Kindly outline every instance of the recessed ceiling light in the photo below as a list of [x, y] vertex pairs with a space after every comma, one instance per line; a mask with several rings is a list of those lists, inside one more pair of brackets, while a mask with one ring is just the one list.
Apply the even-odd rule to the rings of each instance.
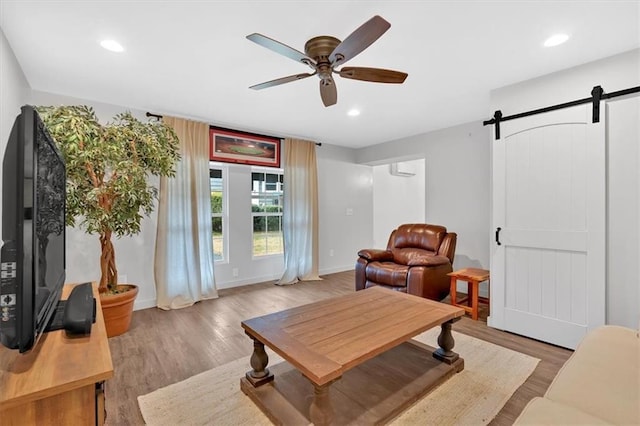
[[350, 110], [349, 110], [347, 114], [350, 116], [354, 117], [360, 115], [360, 110], [354, 108]]
[[106, 49], [113, 52], [123, 52], [124, 50], [123, 46], [116, 41], [114, 40], [104, 40], [100, 42], [101, 46]]
[[570, 38], [567, 34], [555, 34], [547, 39], [544, 43], [545, 48], [546, 47], [550, 47], [557, 46], [565, 42]]

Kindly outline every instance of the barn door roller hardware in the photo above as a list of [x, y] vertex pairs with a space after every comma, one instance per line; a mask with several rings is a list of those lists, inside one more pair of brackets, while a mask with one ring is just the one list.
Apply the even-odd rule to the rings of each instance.
[[492, 124], [495, 126], [495, 139], [500, 140], [500, 123], [506, 121], [552, 111], [575, 106], [587, 103], [592, 103], [592, 122], [596, 123], [600, 121], [600, 101], [630, 94], [640, 93], [640, 86], [630, 88], [610, 93], [605, 93], [601, 86], [594, 86], [589, 97], [564, 103], [516, 114], [504, 116], [500, 110], [495, 111], [493, 118], [482, 122], [484, 126]]

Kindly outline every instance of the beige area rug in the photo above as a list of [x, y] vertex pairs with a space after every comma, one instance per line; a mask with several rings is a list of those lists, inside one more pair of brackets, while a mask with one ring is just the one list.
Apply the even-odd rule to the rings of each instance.
[[[516, 390], [536, 368], [539, 359], [517, 352], [454, 331], [455, 350], [465, 361], [465, 368], [407, 410], [393, 421], [391, 425], [484, 425], [492, 420]], [[272, 425], [268, 419], [240, 389], [240, 379], [250, 367], [248, 356], [139, 397], [139, 406], [146, 424], [153, 426], [172, 425]], [[418, 336], [414, 339], [437, 348], [438, 327]], [[269, 350], [269, 365], [275, 365], [283, 359]]]

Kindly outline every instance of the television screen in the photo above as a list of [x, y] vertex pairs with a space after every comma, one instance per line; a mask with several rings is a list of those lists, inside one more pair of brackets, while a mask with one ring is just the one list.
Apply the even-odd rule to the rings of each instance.
[[2, 237], [0, 280], [0, 341], [7, 347], [25, 352], [33, 347], [54, 313], [60, 297], [65, 278], [65, 204], [66, 176], [64, 162], [52, 139], [34, 108], [25, 105], [15, 121], [5, 150], [3, 162]]

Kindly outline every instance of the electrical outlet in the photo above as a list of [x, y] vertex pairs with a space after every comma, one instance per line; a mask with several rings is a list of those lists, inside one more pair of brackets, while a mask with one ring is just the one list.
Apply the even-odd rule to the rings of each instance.
[[334, 256], [334, 251], [335, 250], [331, 249], [329, 251], [329, 256], [332, 257]]
[[352, 216], [353, 214], [353, 209], [351, 208], [347, 208], [346, 211], [346, 215], [348, 216]]
[[238, 268], [234, 268], [233, 267], [232, 272], [233, 277], [238, 277], [239, 275], [239, 270]]

